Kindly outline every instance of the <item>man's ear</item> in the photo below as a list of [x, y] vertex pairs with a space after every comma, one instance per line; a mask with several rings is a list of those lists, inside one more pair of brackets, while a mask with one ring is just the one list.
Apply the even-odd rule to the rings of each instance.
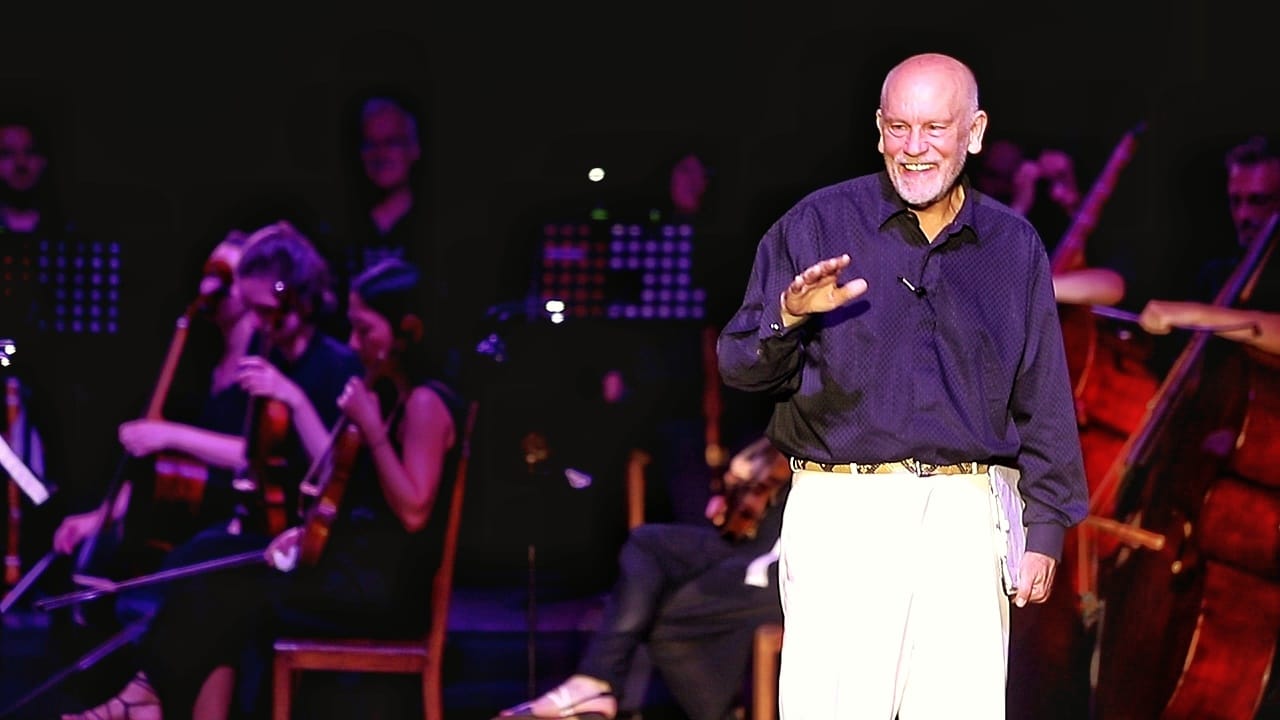
[[967, 149], [970, 154], [976, 154], [982, 151], [983, 144], [983, 139], [987, 126], [988, 118], [986, 112], [979, 110], [975, 115], [969, 133]]

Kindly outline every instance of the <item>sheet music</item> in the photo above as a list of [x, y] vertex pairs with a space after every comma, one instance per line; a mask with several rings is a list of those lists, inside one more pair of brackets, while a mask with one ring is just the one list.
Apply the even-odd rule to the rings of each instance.
[[1, 433], [0, 435], [0, 467], [4, 468], [17, 485], [22, 489], [35, 505], [40, 505], [50, 498], [48, 490], [16, 454]]

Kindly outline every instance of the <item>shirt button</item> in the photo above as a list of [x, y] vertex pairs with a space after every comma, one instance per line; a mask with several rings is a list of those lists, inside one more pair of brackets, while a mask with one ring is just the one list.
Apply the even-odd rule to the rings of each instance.
[[781, 334], [782, 329], [781, 324], [776, 322], [770, 324], [770, 328], [773, 332]]

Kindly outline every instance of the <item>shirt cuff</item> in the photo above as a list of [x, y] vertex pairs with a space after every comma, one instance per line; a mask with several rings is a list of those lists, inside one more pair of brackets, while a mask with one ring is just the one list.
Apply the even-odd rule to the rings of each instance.
[[789, 326], [785, 325], [782, 317], [781, 302], [775, 307], [770, 309], [763, 314], [760, 335], [761, 339], [780, 338], [788, 335], [807, 324], [805, 317]]
[[1055, 523], [1036, 523], [1028, 526], [1025, 551], [1036, 552], [1060, 560], [1064, 542], [1065, 528]]

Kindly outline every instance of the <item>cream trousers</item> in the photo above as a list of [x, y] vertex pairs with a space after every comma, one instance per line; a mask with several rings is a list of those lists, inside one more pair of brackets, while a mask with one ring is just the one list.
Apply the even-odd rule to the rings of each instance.
[[1002, 587], [1001, 564], [993, 542], [993, 528], [997, 525], [987, 474], [918, 477], [910, 473], [869, 475], [797, 471], [784, 511], [779, 564], [785, 629], [780, 675], [780, 717], [784, 720], [1003, 720], [1009, 621], [1009, 600]]

